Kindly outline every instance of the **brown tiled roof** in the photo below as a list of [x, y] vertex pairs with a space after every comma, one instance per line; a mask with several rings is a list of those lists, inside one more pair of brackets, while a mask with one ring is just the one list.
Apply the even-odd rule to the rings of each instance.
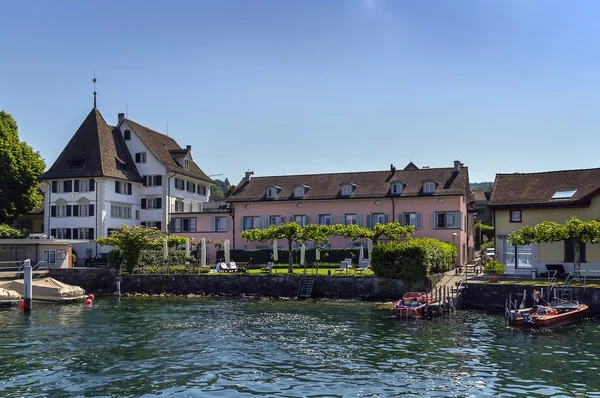
[[[579, 204], [588, 204], [593, 196], [599, 193], [600, 187], [600, 168], [592, 169], [571, 170], [520, 174], [497, 174], [490, 200], [490, 205], [495, 207], [520, 205], [533, 206], [557, 206]], [[550, 199], [559, 190], [570, 190], [577, 190], [571, 199]]]
[[[437, 168], [396, 171], [396, 174], [392, 177], [390, 171], [378, 171], [298, 175], [283, 176], [253, 177], [249, 183], [243, 179], [229, 198], [228, 202], [266, 201], [305, 200], [317, 200], [342, 198], [346, 199], [373, 198], [391, 197], [390, 190], [390, 181], [403, 181], [407, 183], [401, 195], [395, 197], [431, 196], [422, 193], [423, 182], [429, 180], [440, 181], [433, 196], [465, 195], [468, 185], [468, 169], [464, 166], [459, 172], [455, 172], [453, 168]], [[265, 192], [267, 186], [278, 186], [283, 187], [274, 200], [265, 198]], [[349, 197], [343, 197], [340, 192], [342, 183], [349, 183], [356, 184], [356, 188]], [[306, 185], [310, 187], [302, 199], [294, 198], [294, 188], [298, 185]]]
[[479, 202], [484, 201], [482, 202], [487, 202], [489, 199], [489, 195], [490, 191], [484, 190], [473, 190], [474, 198], [475, 201]]
[[173, 158], [173, 152], [176, 154], [186, 154], [187, 150], [180, 147], [174, 139], [161, 133], [151, 129], [129, 119], [122, 119], [126, 121], [131, 128], [145, 144], [154, 155], [167, 167], [172, 171], [182, 175], [213, 183], [213, 180], [205, 174], [192, 159], [189, 163], [189, 170], [187, 170]]
[[[69, 178], [105, 177], [141, 182], [142, 179], [137, 170], [121, 134], [112, 127], [108, 125], [98, 110], [93, 108], [51, 167], [38, 178], [42, 180]], [[71, 161], [83, 161], [83, 167], [73, 168], [69, 167]]]

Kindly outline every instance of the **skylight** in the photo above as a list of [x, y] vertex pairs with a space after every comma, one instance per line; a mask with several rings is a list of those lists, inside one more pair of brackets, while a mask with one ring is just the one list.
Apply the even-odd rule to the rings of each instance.
[[553, 199], [569, 199], [573, 197], [573, 196], [577, 191], [577, 189], [566, 189], [564, 190], [559, 190], [550, 198]]

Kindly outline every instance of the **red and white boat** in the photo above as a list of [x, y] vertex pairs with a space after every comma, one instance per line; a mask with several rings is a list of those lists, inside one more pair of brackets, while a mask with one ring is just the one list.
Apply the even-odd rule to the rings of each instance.
[[394, 303], [394, 316], [405, 318], [420, 318], [424, 316], [425, 312], [425, 306], [432, 303], [431, 296], [424, 292], [409, 292], [404, 294], [403, 298]]

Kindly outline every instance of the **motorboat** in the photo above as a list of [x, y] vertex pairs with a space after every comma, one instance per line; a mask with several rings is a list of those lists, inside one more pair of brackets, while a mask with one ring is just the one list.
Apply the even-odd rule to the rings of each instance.
[[427, 305], [432, 303], [431, 296], [424, 292], [408, 292], [399, 300], [394, 303], [394, 316], [405, 318], [420, 318], [424, 316], [426, 304]]
[[[67, 284], [50, 277], [32, 280], [32, 300], [42, 302], [60, 302], [60, 303], [84, 300], [86, 297], [85, 290], [79, 287]], [[24, 294], [24, 280], [21, 279], [10, 281], [0, 282], [0, 289], [7, 289], [15, 291], [22, 297]]]
[[511, 326], [530, 328], [544, 328], [569, 324], [580, 321], [588, 307], [586, 304], [582, 304], [576, 301], [558, 300], [546, 306], [541, 305], [535, 308], [531, 308], [515, 310], [511, 310], [512, 314], [509, 318], [512, 322], [510, 322]]
[[13, 306], [18, 304], [21, 300], [21, 293], [20, 295], [17, 291], [10, 289], [0, 288], [0, 307]]

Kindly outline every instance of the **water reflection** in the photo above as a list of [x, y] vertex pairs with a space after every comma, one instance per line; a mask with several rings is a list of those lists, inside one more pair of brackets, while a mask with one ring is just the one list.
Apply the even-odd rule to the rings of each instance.
[[524, 331], [505, 328], [503, 318], [465, 311], [447, 318], [428, 321], [402, 322], [391, 318], [388, 312], [377, 310], [374, 304], [346, 301], [293, 301], [193, 299], [128, 299], [97, 299], [91, 311], [85, 311], [83, 305], [37, 306], [31, 317], [25, 317], [16, 310], [0, 312], [0, 396], [7, 397], [27, 395], [72, 397], [79, 396], [150, 396], [156, 394], [179, 396], [233, 396], [255, 395], [278, 396], [386, 396], [583, 395], [591, 395], [600, 389], [600, 383], [597, 379], [600, 350], [598, 324], [589, 320], [581, 324], [549, 331]]

